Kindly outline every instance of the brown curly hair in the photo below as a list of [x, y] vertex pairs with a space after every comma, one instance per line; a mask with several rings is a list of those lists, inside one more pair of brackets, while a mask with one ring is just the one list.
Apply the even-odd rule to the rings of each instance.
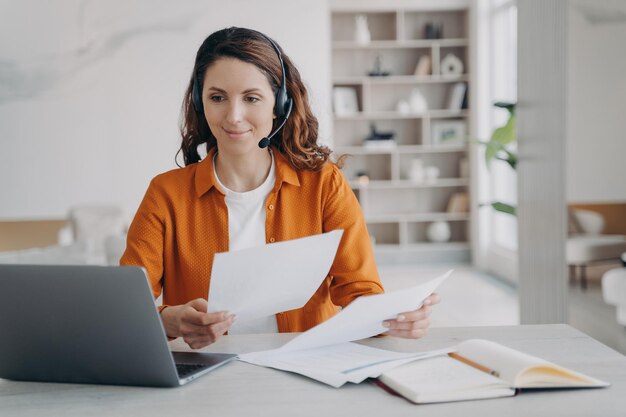
[[[267, 78], [274, 91], [278, 91], [282, 78], [282, 70], [278, 56], [269, 38], [257, 31], [245, 28], [231, 27], [213, 33], [206, 38], [198, 50], [191, 78], [185, 94], [182, 109], [181, 126], [182, 144], [178, 152], [182, 152], [185, 166], [200, 161], [198, 146], [205, 144], [207, 152], [218, 145], [215, 137], [211, 132], [203, 113], [199, 112], [194, 108], [192, 96], [195, 82], [202, 89], [204, 75], [209, 67], [218, 60], [225, 57], [238, 59], [256, 66]], [[328, 161], [331, 151], [328, 147], [317, 144], [318, 122], [310, 108], [308, 94], [297, 69], [277, 44], [284, 62], [287, 94], [293, 99], [293, 109], [283, 128], [272, 139], [271, 146], [281, 152], [295, 169], [302, 169], [317, 171]], [[273, 129], [282, 121], [276, 118]]]

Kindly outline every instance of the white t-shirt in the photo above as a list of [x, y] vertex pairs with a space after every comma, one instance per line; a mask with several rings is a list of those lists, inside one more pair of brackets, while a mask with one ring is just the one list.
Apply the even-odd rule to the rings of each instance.
[[[216, 181], [225, 194], [225, 200], [228, 211], [229, 250], [237, 250], [266, 244], [265, 226], [266, 220], [265, 202], [275, 183], [275, 167], [273, 153], [269, 151], [272, 158], [270, 171], [264, 182], [256, 189], [245, 192], [235, 192], [224, 186], [219, 179], [215, 170], [215, 156], [213, 165]], [[229, 334], [264, 333], [278, 333], [275, 315], [258, 319], [244, 322], [235, 321], [229, 330]]]

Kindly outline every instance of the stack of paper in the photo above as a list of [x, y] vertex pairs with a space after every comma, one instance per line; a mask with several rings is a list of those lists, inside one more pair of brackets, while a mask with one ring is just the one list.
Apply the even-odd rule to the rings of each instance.
[[[401, 364], [418, 359], [439, 355], [448, 351], [400, 353], [373, 348], [350, 342], [383, 333], [388, 330], [382, 324], [384, 320], [393, 319], [400, 313], [418, 309], [426, 298], [450, 275], [450, 271], [443, 275], [418, 286], [383, 294], [359, 297], [329, 320], [303, 333], [278, 349], [256, 352], [240, 355], [240, 360], [250, 363], [298, 373], [337, 387], [349, 382], [358, 383], [369, 377], [374, 377]], [[327, 275], [335, 256], [343, 231], [339, 230], [323, 234], [259, 247], [219, 254], [215, 257], [208, 301], [212, 311], [226, 310], [237, 315], [237, 320], [250, 320], [301, 307], [309, 300]]]
[[349, 342], [377, 335], [388, 330], [381, 324], [385, 320], [394, 318], [400, 313], [417, 309], [421, 306], [425, 298], [429, 295], [450, 275], [450, 271], [443, 275], [418, 286], [383, 294], [360, 297], [332, 318], [293, 339], [278, 349], [250, 353], [239, 355], [239, 359], [246, 362], [301, 374], [336, 387], [340, 387], [347, 382], [358, 383], [369, 377], [377, 377], [384, 372], [402, 364], [418, 359], [440, 355], [451, 351], [452, 349], [425, 352], [401, 353], [373, 348]]
[[383, 373], [400, 365], [416, 360], [440, 355], [448, 353], [449, 349], [435, 351], [403, 353], [374, 348], [354, 343], [347, 342], [334, 345], [302, 350], [285, 352], [280, 349], [256, 352], [239, 355], [239, 360], [253, 364], [282, 370], [300, 374], [338, 388], [348, 382], [357, 384], [370, 377], [378, 377]]

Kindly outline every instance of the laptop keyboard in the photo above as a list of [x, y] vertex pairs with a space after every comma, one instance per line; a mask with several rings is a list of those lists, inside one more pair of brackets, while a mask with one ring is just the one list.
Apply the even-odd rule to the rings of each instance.
[[178, 374], [180, 378], [184, 378], [192, 374], [198, 370], [206, 367], [206, 365], [202, 364], [186, 364], [176, 363], [176, 367]]

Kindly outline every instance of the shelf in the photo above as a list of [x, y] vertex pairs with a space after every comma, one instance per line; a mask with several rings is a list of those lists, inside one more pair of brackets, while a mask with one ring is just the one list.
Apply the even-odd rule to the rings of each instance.
[[452, 146], [440, 145], [436, 146], [430, 145], [397, 145], [394, 147], [383, 147], [379, 148], [363, 146], [339, 146], [334, 149], [334, 153], [339, 154], [364, 155], [377, 154], [385, 155], [397, 153], [404, 154], [415, 154], [438, 153], [454, 153], [467, 152], [468, 147], [464, 145], [458, 146]]
[[349, 115], [339, 116], [335, 115], [334, 118], [336, 121], [349, 120], [389, 120], [412, 119], [435, 118], [453, 118], [466, 117], [469, 113], [464, 109], [459, 111], [455, 110], [445, 110], [431, 110], [425, 113], [417, 114], [419, 113], [411, 113], [405, 114], [394, 111], [378, 112], [360, 112]]
[[387, 252], [385, 251], [396, 252], [400, 248], [404, 250], [415, 251], [449, 250], [469, 250], [470, 246], [469, 242], [453, 242], [439, 243], [425, 242], [423, 243], [414, 243], [401, 245], [387, 244], [377, 244], [375, 249], [376, 251]]
[[410, 154], [437, 153], [451, 153], [468, 152], [468, 145], [402, 145], [398, 148], [402, 148], [402, 153], [406, 154]]
[[421, 48], [444, 47], [463, 47], [468, 45], [468, 40], [465, 38], [451, 38], [449, 39], [431, 39], [403, 40], [374, 40], [367, 44], [361, 44], [354, 41], [336, 41], [332, 42], [332, 49], [345, 49], [349, 50], [360, 49], [404, 49]]
[[[331, 13], [332, 86], [352, 88], [332, 91], [337, 109], [351, 109], [356, 113], [333, 115], [334, 155], [348, 154], [343, 171], [362, 207], [369, 233], [375, 243], [376, 256], [395, 260], [470, 259], [471, 206], [469, 202], [470, 174], [468, 159], [469, 143], [464, 139], [469, 131], [469, 110], [461, 107], [460, 99], [467, 103], [467, 92], [471, 92], [470, 46], [467, 5], [451, 8], [435, 2], [426, 9], [414, 4], [407, 8], [397, 2], [396, 7], [388, 3], [379, 10], [365, 10], [356, 6]], [[429, 242], [430, 226], [437, 221], [447, 222], [450, 230], [449, 243]], [[376, 142], [363, 140], [371, 135], [372, 129], [379, 133], [393, 132], [393, 140]], [[445, 56], [452, 54], [461, 61], [463, 68], [445, 64]], [[350, 107], [341, 100], [343, 92], [350, 92]], [[361, 31], [363, 20], [367, 21], [369, 36]], [[447, 212], [448, 207], [454, 207], [468, 212]], [[368, 76], [372, 72], [392, 74], [385, 76]], [[354, 41], [356, 37], [370, 41], [364, 44]], [[465, 201], [465, 205], [451, 205], [452, 201]], [[359, 181], [365, 176], [369, 178], [366, 184]], [[456, 83], [463, 83], [466, 88], [461, 90]], [[425, 39], [443, 35], [447, 38]], [[449, 72], [459, 72], [455, 75], [443, 75]]]
[[417, 182], [409, 180], [370, 180], [368, 184], [361, 184], [357, 181], [351, 181], [350, 184], [352, 188], [361, 190], [366, 189], [397, 189], [408, 188], [412, 189], [419, 188], [433, 188], [456, 187], [468, 186], [469, 182], [468, 178], [441, 178], [430, 182]]
[[439, 249], [445, 250], [456, 249], [454, 250], [463, 249], [470, 249], [470, 245], [469, 242], [454, 242], [438, 243], [427, 242], [423, 243], [417, 243], [404, 245], [407, 249], [412, 250], [421, 250], [428, 249], [426, 250]]
[[337, 77], [333, 79], [333, 85], [352, 85], [361, 84], [365, 85], [406, 84], [424, 84], [447, 83], [451, 83], [463, 81], [467, 82], [469, 79], [469, 74], [464, 74], [451, 76], [447, 75], [430, 75], [426, 76], [404, 75], [393, 75], [377, 77], [373, 76], [351, 76]]
[[396, 153], [400, 151], [401, 146], [398, 145], [394, 147], [390, 147], [370, 148], [363, 146], [341, 146], [335, 147], [333, 153], [336, 154], [364, 155], [387, 155]]
[[369, 223], [411, 222], [428, 222], [444, 220], [445, 221], [467, 221], [471, 218], [469, 213], [391, 213], [387, 214], [378, 214], [365, 215], [366, 222]]

